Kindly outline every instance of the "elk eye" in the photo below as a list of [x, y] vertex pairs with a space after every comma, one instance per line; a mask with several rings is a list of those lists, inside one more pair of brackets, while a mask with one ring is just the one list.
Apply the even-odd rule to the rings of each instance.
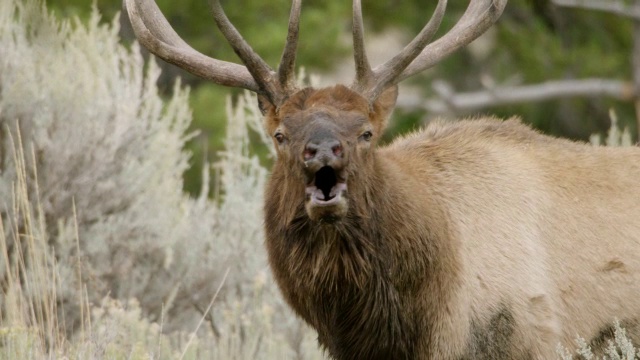
[[284, 142], [285, 138], [284, 134], [283, 134], [279, 132], [274, 135], [274, 136], [278, 143], [281, 144]]
[[363, 140], [366, 141], [370, 141], [373, 135], [371, 131], [366, 131], [359, 137]]

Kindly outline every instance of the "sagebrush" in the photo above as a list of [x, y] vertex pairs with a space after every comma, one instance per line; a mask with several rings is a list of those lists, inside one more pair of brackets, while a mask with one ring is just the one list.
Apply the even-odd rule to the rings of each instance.
[[[134, 324], [167, 334], [192, 332], [203, 318], [198, 335], [208, 338], [207, 352], [226, 359], [231, 352], [242, 358], [317, 355], [308, 331], [285, 308], [271, 279], [262, 246], [261, 201], [266, 170], [247, 151], [248, 127], [259, 122], [253, 99], [242, 97], [236, 106], [230, 106], [226, 150], [216, 168], [214, 197], [209, 199], [206, 187], [198, 198], [190, 198], [182, 192], [182, 175], [189, 165], [189, 155], [183, 150], [191, 117], [187, 101], [189, 91], [177, 84], [166, 101], [159, 95], [156, 83], [160, 70], [153, 61], [145, 62], [136, 44], [126, 47], [119, 43], [117, 19], [104, 25], [95, 8], [89, 22], [56, 20], [39, 1], [0, 1], [0, 210], [2, 215], [6, 254], [0, 257], [0, 280], [6, 293], [0, 300], [5, 319], [15, 302], [30, 306], [44, 301], [53, 322], [48, 331], [58, 338], [78, 339], [79, 334], [86, 334], [93, 318], [92, 336], [131, 342], [130, 332], [107, 323], [117, 322], [117, 309], [123, 309]], [[12, 299], [8, 283], [20, 279], [25, 287]], [[22, 325], [28, 334], [37, 321], [27, 310]], [[229, 272], [210, 312], [205, 312], [226, 272]], [[20, 261], [29, 253], [38, 249], [40, 261]], [[1, 324], [9, 334], [19, 330], [19, 324]], [[101, 351], [92, 351], [92, 357], [109, 356], [104, 343]], [[20, 245], [25, 237], [35, 239], [33, 248]], [[47, 284], [48, 298], [42, 299], [41, 284]], [[16, 184], [22, 184], [24, 192], [17, 192]], [[39, 283], [24, 274], [40, 277]]]

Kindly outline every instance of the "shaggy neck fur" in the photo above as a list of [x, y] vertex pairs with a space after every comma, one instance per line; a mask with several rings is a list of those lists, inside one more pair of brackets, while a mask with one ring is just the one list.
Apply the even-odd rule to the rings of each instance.
[[[406, 221], [393, 214], [389, 202], [410, 201], [392, 185], [393, 177], [383, 171], [389, 167], [382, 166], [374, 157], [369, 170], [373, 173], [352, 176], [349, 185], [349, 212], [345, 219], [333, 224], [324, 224], [310, 221], [304, 209], [305, 194], [303, 181], [288, 172], [285, 164], [276, 164], [267, 192], [265, 205], [267, 244], [272, 268], [279, 286], [290, 305], [311, 325], [318, 330], [320, 343], [337, 359], [406, 359], [414, 358], [418, 319], [415, 311], [401, 299], [413, 298], [415, 273], [427, 274], [428, 259], [436, 258], [434, 254], [414, 253], [410, 254], [396, 245], [405, 240], [397, 231], [399, 224], [392, 223]], [[429, 243], [429, 238], [409, 240]], [[410, 269], [406, 266], [419, 266], [423, 269]], [[415, 248], [430, 248], [421, 246]]]

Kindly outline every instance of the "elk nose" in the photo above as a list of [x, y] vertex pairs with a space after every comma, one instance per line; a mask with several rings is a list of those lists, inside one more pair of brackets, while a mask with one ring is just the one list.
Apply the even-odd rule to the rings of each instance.
[[324, 165], [330, 165], [334, 160], [338, 160], [342, 158], [344, 153], [343, 148], [339, 140], [335, 139], [328, 140], [324, 140], [319, 142], [310, 141], [305, 147], [303, 154], [305, 162], [312, 161], [317, 161]]

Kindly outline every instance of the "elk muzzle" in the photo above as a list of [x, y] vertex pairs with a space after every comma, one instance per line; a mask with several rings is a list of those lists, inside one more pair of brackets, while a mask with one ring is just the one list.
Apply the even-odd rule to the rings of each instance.
[[345, 165], [348, 158], [340, 141], [334, 138], [326, 138], [321, 140], [312, 140], [308, 142], [303, 151], [303, 157], [307, 179], [306, 193], [307, 197], [306, 210], [310, 218], [317, 221], [334, 222], [347, 214], [347, 201], [345, 194], [347, 187], [346, 182]]

